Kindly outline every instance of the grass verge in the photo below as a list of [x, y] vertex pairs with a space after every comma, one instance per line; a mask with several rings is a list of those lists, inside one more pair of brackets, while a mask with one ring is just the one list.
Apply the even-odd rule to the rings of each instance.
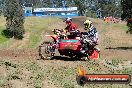
[[[20, 48], [35, 48], [40, 41], [41, 41], [42, 37], [42, 33], [48, 30], [51, 30], [57, 27], [58, 26], [56, 26], [58, 22], [62, 22], [62, 21], [60, 18], [54, 17], [55, 18], [51, 17], [27, 17], [26, 16], [24, 25], [26, 33], [23, 40], [18, 40], [20, 41], [16, 40], [16, 41], [12, 39], [7, 39], [6, 37], [1, 34], [3, 30], [4, 28], [5, 30], [5, 24], [6, 22], [4, 17], [2, 16], [0, 16], [0, 39], [1, 49], [2, 47], [4, 48], [5, 46], [2, 46], [6, 44], [3, 42], [9, 41], [8, 43], [9, 44], [11, 44], [6, 47], [6, 48], [10, 48], [10, 46], [12, 47], [16, 48], [20, 47], [18, 48], [22, 47]], [[11, 45], [15, 45], [13, 46], [11, 46]], [[8, 40], [12, 40], [10, 41]]]
[[[49, 64], [45, 64], [45, 62], [43, 62], [43, 65], [38, 64], [42, 61], [25, 61], [20, 63], [20, 62], [8, 60], [1, 60], [0, 63], [0, 70], [1, 68], [0, 77], [0, 87], [3, 88], [8, 88], [12, 86], [14, 87], [12, 88], [28, 88], [26, 87], [35, 88], [49, 88], [45, 85], [48, 84], [49, 87], [62, 88], [128, 88], [132, 87], [128, 84], [88, 84], [84, 85], [84, 87], [78, 85], [76, 81], [77, 66], [79, 66], [79, 64], [83, 64], [82, 65], [86, 71], [86, 73], [93, 74], [128, 74], [132, 75], [132, 68], [127, 68], [120, 70], [114, 70], [111, 68], [109, 68], [102, 65], [104, 64], [99, 64], [99, 62], [93, 61], [85, 62], [81, 62], [73, 63], [77, 65], [75, 66], [66, 65], [57, 67], [53, 65]], [[121, 62], [117, 61], [116, 60], [116, 64], [110, 64], [114, 66], [117, 64]], [[45, 81], [47, 83], [44, 83], [44, 79]], [[21, 84], [21, 86], [19, 85], [16, 84]], [[52, 84], [52, 85], [50, 84], [51, 82]], [[115, 63], [115, 60], [114, 61]], [[59, 87], [56, 87], [57, 86]]]

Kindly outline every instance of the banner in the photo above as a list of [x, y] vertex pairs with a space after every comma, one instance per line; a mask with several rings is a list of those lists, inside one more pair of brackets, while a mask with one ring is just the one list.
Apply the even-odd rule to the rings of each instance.
[[35, 7], [34, 12], [39, 12], [52, 11], [77, 11], [77, 7], [71, 7], [67, 8], [36, 8]]

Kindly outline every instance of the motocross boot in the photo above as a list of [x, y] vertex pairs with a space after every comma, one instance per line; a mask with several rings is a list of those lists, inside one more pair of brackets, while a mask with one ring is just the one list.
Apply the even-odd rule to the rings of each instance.
[[87, 57], [88, 56], [90, 56], [86, 53], [87, 49], [85, 48], [83, 49], [79, 52], [82, 52], [80, 53]]
[[86, 50], [82, 50], [80, 51], [83, 56], [83, 59], [87, 61], [88, 59], [89, 61], [89, 54], [86, 53]]
[[100, 52], [100, 48], [96, 47], [95, 46], [95, 50], [98, 52]]
[[89, 55], [85, 57], [84, 56], [84, 60], [88, 61], [89, 59], [90, 61], [89, 56]]

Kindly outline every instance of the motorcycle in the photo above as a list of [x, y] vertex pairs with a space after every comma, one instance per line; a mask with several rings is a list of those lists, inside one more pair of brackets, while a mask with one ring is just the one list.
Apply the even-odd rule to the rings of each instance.
[[57, 54], [57, 49], [59, 53], [62, 57], [62, 55], [67, 56], [72, 58], [83, 59], [85, 56], [88, 59], [96, 59], [96, 61], [99, 57], [99, 53], [95, 48], [91, 49], [87, 49], [84, 53], [81, 52], [82, 50], [87, 48], [89, 47], [84, 47], [86, 43], [84, 43], [89, 41], [84, 41], [87, 39], [83, 36], [85, 35], [80, 35], [84, 37], [81, 38], [84, 40], [82, 44], [82, 40], [79, 38], [78, 37], [80, 36], [75, 37], [77, 38], [71, 39], [70, 39], [63, 34], [59, 34], [61, 35], [44, 35], [50, 37], [54, 40], [52, 42], [45, 44], [47, 43], [43, 43], [40, 47], [39, 50], [41, 57], [41, 58], [46, 59], [52, 59], [55, 55], [56, 52]]

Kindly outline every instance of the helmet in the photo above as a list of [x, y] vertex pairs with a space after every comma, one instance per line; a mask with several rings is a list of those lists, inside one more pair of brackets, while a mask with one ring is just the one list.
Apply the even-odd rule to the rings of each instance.
[[67, 16], [66, 21], [71, 20], [72, 22], [72, 18], [68, 17]]
[[85, 28], [90, 28], [90, 27], [92, 23], [90, 20], [85, 20], [83, 24], [85, 25]]
[[65, 21], [68, 26], [72, 24], [72, 18], [68, 18], [70, 17], [66, 18], [66, 20]]

